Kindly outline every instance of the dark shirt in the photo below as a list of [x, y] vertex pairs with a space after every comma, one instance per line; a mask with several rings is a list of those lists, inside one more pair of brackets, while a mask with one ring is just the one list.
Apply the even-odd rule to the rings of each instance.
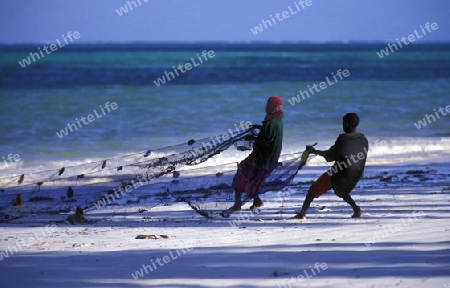
[[368, 140], [362, 132], [355, 135], [344, 133], [345, 134], [340, 134], [335, 143], [323, 156], [328, 162], [335, 161], [334, 165], [330, 169], [327, 173], [331, 174], [332, 182], [332, 187], [337, 195], [340, 196], [350, 193], [362, 176], [365, 166], [368, 150]]
[[277, 167], [280, 154], [281, 154], [283, 133], [284, 119], [282, 116], [281, 118], [264, 121], [261, 130], [258, 134], [253, 146], [253, 150], [249, 157], [249, 164], [252, 166], [256, 166], [263, 170], [271, 170]]

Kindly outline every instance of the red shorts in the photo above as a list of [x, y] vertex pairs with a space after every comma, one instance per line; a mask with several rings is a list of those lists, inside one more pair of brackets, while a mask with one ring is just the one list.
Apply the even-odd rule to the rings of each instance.
[[308, 191], [308, 192], [312, 194], [317, 198], [322, 195], [329, 191], [332, 188], [331, 177], [329, 173], [325, 172], [311, 185]]
[[245, 159], [239, 163], [237, 172], [234, 177], [232, 185], [233, 189], [247, 193], [251, 197], [256, 197], [260, 193], [262, 188], [265, 186], [265, 182], [268, 176], [272, 173], [273, 169], [271, 170], [259, 170], [258, 167], [252, 166], [247, 163], [246, 159]]

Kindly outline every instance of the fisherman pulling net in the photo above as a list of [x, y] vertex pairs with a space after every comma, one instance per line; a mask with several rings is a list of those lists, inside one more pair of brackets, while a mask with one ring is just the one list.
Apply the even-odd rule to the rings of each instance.
[[[149, 209], [156, 206], [169, 205], [175, 202], [186, 202], [201, 215], [210, 218], [214, 218], [233, 201], [232, 181], [236, 171], [236, 162], [200, 167], [203, 162], [221, 153], [225, 159], [236, 150], [242, 151], [249, 149], [251, 142], [242, 140], [244, 136], [252, 133], [252, 129], [234, 136], [225, 143], [212, 147], [212, 145], [203, 145], [210, 138], [150, 151], [150, 150], [80, 165], [28, 174], [2, 177], [0, 211], [1, 221], [8, 221], [28, 214], [51, 213], [67, 213], [79, 207], [86, 211], [104, 208], [111, 205], [133, 205]], [[266, 184], [259, 193], [263, 194], [268, 191], [281, 191], [290, 184], [307, 159], [299, 154], [281, 155], [282, 160], [266, 180]], [[243, 200], [244, 203], [251, 198]]]
[[[198, 140], [190, 140], [182, 144], [120, 156], [84, 164], [64, 167], [51, 170], [0, 177], [0, 221], [7, 221], [32, 213], [67, 213], [71, 211], [99, 209], [111, 205], [138, 205], [149, 208], [161, 205], [170, 205], [175, 202], [185, 202], [198, 213], [205, 217], [212, 218], [219, 214], [229, 204], [233, 188], [236, 188], [236, 170], [236, 162], [222, 164], [224, 160], [236, 158], [236, 150], [245, 152], [253, 150], [246, 163], [257, 153], [266, 153], [260, 148], [262, 136], [266, 137], [273, 130], [268, 123], [279, 120], [282, 115], [280, 99], [274, 96], [268, 99], [266, 107], [266, 117], [262, 125], [248, 125], [244, 128], [228, 135], [223, 134]], [[271, 190], [281, 190], [291, 183], [297, 173], [306, 162], [307, 157], [293, 154], [284, 156], [279, 164], [281, 146], [275, 149], [275, 158], [270, 159], [270, 165], [265, 167], [263, 172], [258, 168], [253, 170], [258, 179], [265, 182], [251, 183], [253, 193], [247, 193], [249, 197], [241, 201], [241, 206], [250, 199]], [[210, 162], [220, 162], [220, 164], [206, 166], [205, 162], [214, 157]], [[260, 163], [254, 158], [257, 168]], [[241, 177], [238, 182], [244, 183]], [[232, 145], [237, 149], [229, 149]]]

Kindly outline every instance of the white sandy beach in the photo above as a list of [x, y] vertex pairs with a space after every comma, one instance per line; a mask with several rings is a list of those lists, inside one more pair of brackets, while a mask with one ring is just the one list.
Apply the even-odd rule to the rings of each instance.
[[[388, 287], [450, 287], [450, 193], [448, 185], [434, 185], [429, 182], [408, 187], [381, 185], [375, 187], [363, 179], [353, 193], [355, 201], [363, 208], [363, 218], [351, 219], [351, 208], [331, 192], [314, 201], [308, 212], [308, 220], [288, 220], [299, 210], [305, 194], [304, 187], [296, 186], [289, 189], [291, 196], [286, 198], [283, 207], [273, 201], [277, 194], [270, 192], [261, 197], [266, 204], [257, 215], [244, 211], [233, 215], [228, 219], [206, 219], [196, 213], [185, 203], [176, 203], [170, 206], [145, 207], [145, 203], [130, 205], [117, 205], [85, 211], [85, 218], [96, 221], [91, 224], [72, 225], [65, 220], [68, 214], [29, 214], [0, 225], [0, 248], [3, 258], [0, 262], [1, 287]], [[157, 239], [134, 239], [141, 235], [155, 235]], [[305, 169], [304, 173], [316, 171], [311, 168]], [[6, 257], [5, 250], [12, 252]]]

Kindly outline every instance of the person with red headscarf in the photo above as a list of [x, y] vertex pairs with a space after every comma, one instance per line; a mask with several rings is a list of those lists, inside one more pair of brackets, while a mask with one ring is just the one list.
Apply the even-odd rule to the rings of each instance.
[[241, 210], [242, 202], [241, 198], [244, 191], [249, 197], [254, 199], [253, 204], [250, 208], [252, 210], [256, 208], [261, 207], [263, 203], [258, 195], [265, 184], [266, 179], [278, 165], [278, 161], [282, 148], [284, 117], [282, 106], [282, 98], [275, 95], [269, 98], [266, 105], [266, 115], [257, 137], [250, 137], [254, 142], [251, 154], [245, 159], [238, 164], [238, 169], [234, 177], [232, 186], [235, 191], [235, 202], [232, 207], [222, 212], [222, 216], [227, 217], [230, 213]]

